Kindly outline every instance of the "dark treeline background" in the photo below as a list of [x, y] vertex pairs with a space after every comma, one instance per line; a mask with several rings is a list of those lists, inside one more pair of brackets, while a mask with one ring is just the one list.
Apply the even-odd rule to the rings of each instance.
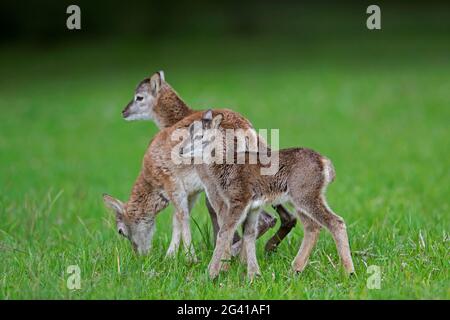
[[[139, 37], [143, 36], [160, 37], [176, 36], [181, 37], [215, 37], [225, 35], [240, 37], [247, 37], [263, 35], [284, 36], [294, 35], [306, 39], [316, 37], [330, 32], [337, 33], [341, 32], [343, 37], [365, 32], [366, 9], [369, 4], [379, 4], [382, 8], [382, 29], [394, 31], [398, 34], [408, 34], [413, 28], [416, 32], [445, 33], [450, 32], [450, 5], [448, 1], [290, 1], [271, 1], [267, 0], [251, 1], [209, 1], [205, 0], [195, 1], [182, 0], [178, 1], [110, 1], [68, 0], [58, 1], [45, 0], [41, 1], [3, 1], [0, 5], [0, 22], [1, 44], [20, 41], [42, 44], [50, 44], [64, 40], [111, 37]], [[66, 27], [66, 9], [71, 3], [81, 6], [82, 30], [77, 32], [70, 32]]]

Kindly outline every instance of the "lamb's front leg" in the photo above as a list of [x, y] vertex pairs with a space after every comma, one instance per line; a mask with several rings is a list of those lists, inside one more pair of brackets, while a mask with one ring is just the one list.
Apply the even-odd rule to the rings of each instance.
[[[190, 210], [189, 203], [189, 199], [187, 194], [180, 186], [173, 191], [168, 194], [170, 200], [173, 204], [175, 209], [173, 221], [173, 232], [172, 241], [168, 251], [168, 256], [173, 256], [178, 250], [180, 242], [180, 234], [183, 241], [183, 244], [186, 255], [189, 260], [195, 262], [196, 260], [195, 252], [191, 244], [192, 240], [190, 229], [189, 218]], [[195, 199], [192, 200], [195, 202]]]
[[241, 203], [233, 203], [228, 210], [228, 214], [220, 214], [222, 220], [220, 225], [220, 229], [217, 237], [216, 244], [212, 258], [208, 268], [209, 272], [210, 278], [213, 279], [217, 277], [221, 268], [222, 263], [222, 259], [231, 244], [232, 239], [238, 225], [241, 219], [242, 215], [245, 215], [245, 205]]
[[[218, 213], [216, 216], [217, 234], [223, 222], [223, 217], [227, 214], [228, 210], [228, 206], [225, 200], [220, 194], [214, 185], [210, 185], [206, 190], [207, 195], [206, 199], [210, 198], [210, 205], [214, 211]], [[228, 243], [225, 247], [220, 268], [223, 271], [228, 271], [232, 255], [231, 242], [228, 246]], [[237, 235], [239, 245], [240, 243], [240, 238], [237, 232], [235, 231], [232, 242], [236, 242], [235, 241]], [[215, 234], [215, 242], [217, 241], [217, 237]]]
[[189, 218], [190, 220], [189, 213], [184, 212], [182, 218], [182, 236], [184, 251], [187, 258], [190, 262], [195, 263], [198, 261], [195, 252], [195, 250], [192, 244], [192, 239]]
[[172, 221], [172, 238], [168, 249], [166, 255], [166, 257], [174, 257], [176, 254], [178, 250], [181, 240], [181, 222], [178, 216], [176, 210], [173, 214]]
[[187, 200], [187, 205], [185, 201], [181, 201], [179, 205], [180, 209], [182, 213], [182, 224], [181, 222], [183, 245], [186, 256], [190, 262], [195, 263], [198, 261], [195, 252], [195, 250], [192, 244], [192, 238], [190, 226], [190, 213], [198, 197], [198, 194], [194, 194], [189, 196]]

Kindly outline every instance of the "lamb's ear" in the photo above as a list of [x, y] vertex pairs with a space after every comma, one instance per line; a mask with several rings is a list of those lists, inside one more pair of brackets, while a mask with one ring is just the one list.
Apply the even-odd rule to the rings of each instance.
[[212, 121], [211, 127], [212, 129], [216, 129], [219, 128], [220, 125], [223, 119], [223, 114], [220, 113], [214, 117]]
[[124, 205], [120, 200], [116, 199], [111, 196], [107, 194], [103, 194], [103, 198], [104, 202], [107, 207], [112, 209], [115, 211], [117, 218], [120, 218], [124, 213]]
[[[156, 97], [161, 87], [162, 82], [164, 79], [164, 73], [161, 71], [159, 71], [152, 75], [152, 76], [150, 79], [150, 86], [151, 94]], [[161, 75], [162, 72], [162, 77]]]
[[204, 112], [202, 119], [203, 120], [207, 121], [211, 121], [213, 118], [213, 114], [211, 109], [208, 109], [208, 110]]
[[161, 83], [165, 81], [165, 75], [163, 70], [161, 70], [156, 73], [158, 73], [160, 77], [160, 81]]

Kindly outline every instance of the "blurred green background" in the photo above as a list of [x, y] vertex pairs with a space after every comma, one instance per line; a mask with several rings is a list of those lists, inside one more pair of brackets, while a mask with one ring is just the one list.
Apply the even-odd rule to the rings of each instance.
[[[237, 2], [156, 2], [80, 1], [82, 30], [69, 32], [66, 27], [68, 1], [41, 1], [24, 4], [3, 2], [0, 6], [0, 109], [2, 117], [0, 131], [0, 298], [173, 298], [182, 299], [201, 298], [305, 299], [450, 298], [448, 235], [449, 226], [450, 14], [448, 2], [379, 1], [383, 30], [371, 31], [366, 28], [368, 2]], [[126, 201], [148, 143], [158, 128], [151, 122], [124, 122], [120, 114], [139, 81], [162, 68], [167, 80], [192, 108], [229, 107], [249, 118], [256, 128], [280, 128], [280, 146], [308, 146], [333, 159], [338, 177], [328, 191], [329, 205], [347, 221], [357, 276], [348, 280], [339, 268], [339, 260], [331, 237], [324, 231], [305, 272], [297, 277], [290, 273], [290, 264], [300, 245], [302, 230], [297, 226], [275, 255], [265, 256], [262, 247], [270, 233], [257, 246], [263, 277], [251, 286], [244, 278], [245, 269], [237, 264], [216, 283], [209, 282], [205, 271], [212, 252], [211, 227], [202, 199], [194, 208], [192, 225], [195, 249], [200, 253], [201, 263], [190, 266], [181, 257], [172, 263], [162, 259], [170, 239], [171, 207], [160, 214], [152, 255], [141, 259], [134, 256], [129, 245], [116, 234], [113, 218], [102, 205], [101, 195], [104, 191]], [[80, 265], [82, 289], [73, 291], [66, 287], [68, 265]], [[380, 266], [383, 274], [380, 290], [367, 289], [368, 265]]]

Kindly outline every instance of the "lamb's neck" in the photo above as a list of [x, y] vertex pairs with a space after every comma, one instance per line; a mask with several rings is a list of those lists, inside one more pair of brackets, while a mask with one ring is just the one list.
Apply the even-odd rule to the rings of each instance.
[[161, 89], [157, 104], [154, 108], [154, 119], [160, 129], [166, 128], [171, 126], [194, 112], [179, 96], [168, 84], [164, 84]]
[[163, 195], [159, 187], [154, 186], [148, 181], [144, 177], [142, 172], [138, 177], [133, 187], [128, 204], [127, 211], [129, 215], [136, 219], [138, 219], [149, 216], [154, 216], [168, 206], [169, 202]]

